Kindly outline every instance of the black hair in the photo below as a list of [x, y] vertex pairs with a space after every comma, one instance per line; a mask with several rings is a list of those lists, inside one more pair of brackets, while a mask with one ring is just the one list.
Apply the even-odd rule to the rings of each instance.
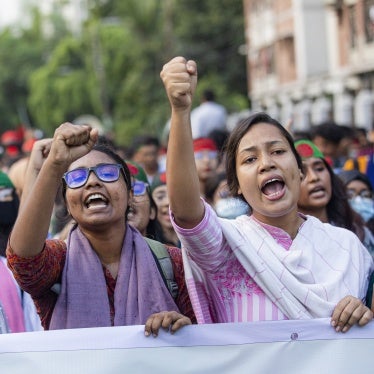
[[131, 145], [128, 150], [128, 158], [132, 158], [137, 151], [143, 146], [147, 146], [152, 145], [159, 149], [161, 146], [159, 139], [157, 137], [149, 135], [139, 135], [134, 138]]
[[337, 145], [346, 137], [351, 135], [348, 127], [341, 126], [332, 121], [328, 121], [320, 124], [311, 128], [310, 132], [312, 140], [319, 136], [331, 142], [336, 145]]
[[217, 129], [211, 130], [208, 135], [208, 138], [212, 139], [215, 143], [217, 147], [218, 151], [218, 160], [220, 164], [224, 158], [224, 154], [225, 146], [227, 142], [230, 132], [226, 130]]
[[157, 206], [152, 196], [152, 194], [149, 186], [147, 186], [146, 191], [146, 193], [149, 199], [150, 203], [150, 209], [154, 208], [155, 212], [155, 217], [154, 219], [150, 219], [146, 228], [146, 234], [145, 236], [149, 238], [163, 243], [163, 237], [162, 228], [157, 218], [157, 214], [158, 210]]
[[353, 232], [363, 241], [365, 233], [364, 232], [365, 223], [359, 214], [357, 214], [349, 204], [346, 188], [343, 182], [333, 170], [326, 160], [322, 159], [330, 175], [331, 183], [331, 190], [332, 192], [330, 200], [326, 207], [328, 221], [336, 226], [348, 229]]
[[367, 176], [367, 175], [360, 172], [359, 170], [354, 169], [352, 170], [344, 170], [339, 173], [338, 176], [342, 181], [345, 187], [351, 182], [355, 180], [361, 181], [362, 182], [367, 186], [370, 191], [374, 191], [370, 180]]
[[215, 99], [215, 94], [213, 90], [207, 89], [203, 91], [203, 96], [202, 94], [203, 99], [205, 99], [207, 101], [214, 101]]
[[19, 208], [19, 200], [15, 187], [12, 190], [12, 200], [8, 201], [0, 201], [0, 209], [1, 213], [0, 220], [0, 256], [6, 257], [5, 253], [9, 236], [16, 220]]
[[226, 180], [227, 178], [226, 173], [224, 172], [219, 172], [221, 173], [216, 173], [207, 179], [204, 188], [205, 195], [205, 199], [210, 203], [214, 202], [213, 201], [214, 195], [221, 182]]

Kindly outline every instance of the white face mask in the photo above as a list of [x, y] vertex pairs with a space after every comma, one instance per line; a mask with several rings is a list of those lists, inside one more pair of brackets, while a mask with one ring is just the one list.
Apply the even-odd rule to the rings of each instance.
[[366, 222], [371, 218], [374, 216], [374, 203], [373, 199], [369, 198], [364, 198], [360, 196], [357, 196], [349, 200], [349, 202], [351, 206], [355, 211], [361, 215], [365, 222]]
[[219, 200], [215, 205], [215, 209], [218, 216], [224, 218], [233, 219], [239, 216], [244, 214], [248, 214], [250, 210], [249, 206], [245, 202], [238, 198], [230, 197], [224, 198]]

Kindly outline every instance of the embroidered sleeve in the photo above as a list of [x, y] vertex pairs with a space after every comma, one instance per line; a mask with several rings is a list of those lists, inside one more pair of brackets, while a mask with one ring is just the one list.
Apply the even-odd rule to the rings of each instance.
[[48, 290], [56, 283], [60, 281], [66, 255], [66, 245], [63, 241], [57, 240], [46, 240], [43, 250], [36, 256], [28, 258], [24, 258], [19, 256], [14, 253], [9, 244], [8, 243], [7, 252], [8, 265], [21, 288], [34, 297], [38, 297]]
[[192, 260], [204, 270], [212, 273], [218, 270], [228, 259], [232, 253], [222, 232], [221, 223], [210, 205], [204, 202], [205, 208], [205, 213], [201, 222], [195, 227], [191, 229], [180, 228], [175, 222], [171, 211], [172, 222], [175, 230], [177, 233], [182, 245], [187, 251]]

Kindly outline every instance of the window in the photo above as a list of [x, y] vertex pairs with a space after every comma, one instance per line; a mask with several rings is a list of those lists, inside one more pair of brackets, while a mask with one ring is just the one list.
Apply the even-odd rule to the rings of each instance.
[[366, 0], [363, 7], [364, 11], [364, 21], [365, 33], [366, 43], [370, 43], [374, 41], [374, 0]]

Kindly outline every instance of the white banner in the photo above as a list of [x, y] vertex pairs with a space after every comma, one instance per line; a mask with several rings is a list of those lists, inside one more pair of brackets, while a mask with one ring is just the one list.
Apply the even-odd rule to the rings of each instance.
[[374, 322], [362, 328], [354, 326], [347, 334], [336, 333], [330, 325], [328, 318], [307, 321], [291, 321], [203, 325], [188, 326], [173, 335], [162, 331], [157, 338], [144, 336], [144, 326], [138, 326], [64, 330], [0, 335], [0, 373], [23, 374], [52, 374], [62, 373], [67, 374], [154, 373], [215, 373], [319, 373], [374, 373]]

